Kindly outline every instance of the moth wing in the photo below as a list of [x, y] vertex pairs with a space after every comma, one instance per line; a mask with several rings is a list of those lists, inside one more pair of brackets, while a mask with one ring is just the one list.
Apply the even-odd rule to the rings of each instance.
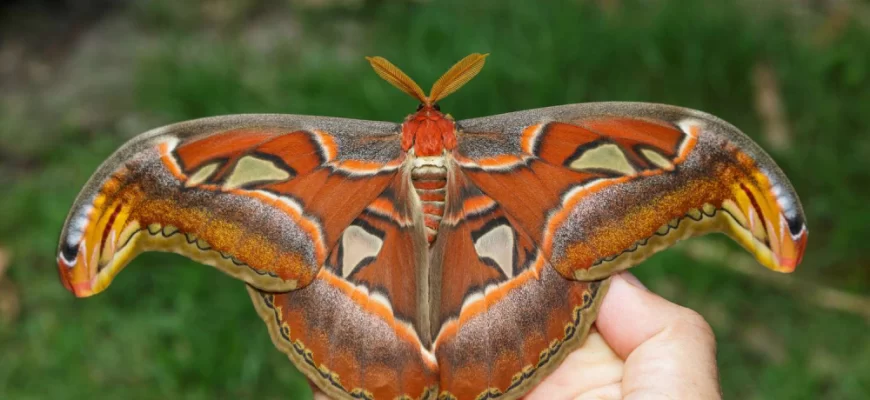
[[180, 123], [149, 131], [132, 139], [102, 164], [79, 194], [62, 230], [58, 252], [58, 268], [65, 286], [81, 297], [101, 292], [131, 259], [143, 251], [173, 251], [217, 268], [262, 290], [288, 291], [311, 283], [347, 225], [390, 183], [405, 155], [401, 150], [399, 125], [390, 123], [292, 115], [252, 114], [207, 118]]
[[488, 398], [513, 399], [521, 396], [561, 363], [562, 359], [581, 344], [597, 314], [609, 281], [578, 281], [565, 279], [551, 267], [538, 246], [514, 218], [493, 198], [484, 193], [462, 175], [458, 167], [452, 167], [453, 176], [448, 181], [447, 202], [437, 238], [433, 245], [430, 261], [433, 292], [432, 301], [433, 352], [440, 368], [439, 388], [441, 398]]
[[804, 216], [797, 194], [778, 166], [758, 145], [729, 123], [700, 111], [658, 104], [614, 102], [578, 104], [524, 111], [457, 122], [459, 145], [454, 155], [464, 175], [481, 191], [496, 201], [536, 243], [550, 264], [566, 278], [585, 280], [600, 279], [639, 263], [643, 259], [685, 237], [717, 231], [730, 235], [768, 268], [786, 272], [793, 270], [802, 257], [807, 235]]
[[399, 173], [388, 187], [363, 210], [345, 229], [314, 281], [304, 288], [284, 293], [271, 293], [248, 287], [256, 309], [268, 327], [275, 345], [322, 390], [333, 398], [401, 398], [418, 399], [435, 398], [438, 382], [438, 368], [435, 358], [428, 349], [429, 333], [427, 302], [429, 288], [424, 266], [428, 247], [420, 213], [412, 209], [409, 200], [410, 180]]

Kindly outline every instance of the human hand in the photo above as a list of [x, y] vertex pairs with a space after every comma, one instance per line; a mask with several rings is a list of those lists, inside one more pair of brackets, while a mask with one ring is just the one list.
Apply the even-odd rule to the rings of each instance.
[[721, 399], [715, 355], [715, 339], [709, 324], [696, 312], [672, 303], [645, 289], [635, 277], [625, 272], [614, 277], [609, 290], [604, 299], [593, 330], [580, 348], [567, 356], [563, 363], [526, 396], [524, 400], [603, 399]]

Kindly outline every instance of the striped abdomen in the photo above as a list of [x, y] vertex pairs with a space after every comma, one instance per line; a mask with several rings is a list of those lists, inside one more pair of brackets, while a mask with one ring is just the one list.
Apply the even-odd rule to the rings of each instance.
[[433, 156], [429, 157], [418, 157], [414, 159], [414, 163], [411, 173], [412, 184], [421, 202], [427, 238], [430, 245], [435, 241], [444, 211], [447, 177], [447, 172], [443, 156]]

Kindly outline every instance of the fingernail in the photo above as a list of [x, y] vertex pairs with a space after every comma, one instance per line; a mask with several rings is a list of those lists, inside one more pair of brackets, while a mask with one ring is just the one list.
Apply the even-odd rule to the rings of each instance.
[[632, 274], [626, 271], [619, 273], [619, 276], [625, 280], [625, 281], [634, 286], [645, 290], [648, 290], [646, 286], [637, 278]]

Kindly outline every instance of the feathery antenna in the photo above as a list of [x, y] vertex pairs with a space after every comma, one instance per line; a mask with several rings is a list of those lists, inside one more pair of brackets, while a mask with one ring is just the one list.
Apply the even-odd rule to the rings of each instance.
[[428, 99], [433, 104], [453, 93], [464, 85], [480, 72], [484, 64], [488, 54], [473, 53], [467, 56], [455, 64], [433, 84]]
[[416, 82], [394, 65], [387, 60], [381, 57], [366, 57], [377, 74], [382, 78], [394, 86], [423, 103], [428, 103], [428, 99], [425, 95], [422, 90]]
[[468, 82], [479, 73], [484, 65], [487, 54], [473, 53], [456, 63], [433, 84], [429, 96], [425, 96], [418, 84], [397, 67], [382, 57], [366, 57], [377, 74], [389, 83], [428, 106], [432, 105], [456, 91]]

